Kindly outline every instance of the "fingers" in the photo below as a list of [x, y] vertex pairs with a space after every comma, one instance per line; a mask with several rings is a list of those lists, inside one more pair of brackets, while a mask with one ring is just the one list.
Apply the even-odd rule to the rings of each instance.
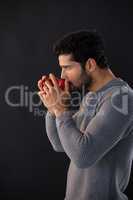
[[48, 76], [44, 75], [42, 76], [42, 80], [43, 80]]
[[46, 85], [46, 83], [43, 87], [43, 89], [46, 93], [46, 95], [49, 91], [49, 89]]
[[40, 91], [37, 93], [41, 100], [43, 101], [43, 93]]
[[38, 88], [41, 90], [43, 90], [43, 82], [46, 77], [46, 75], [42, 76], [42, 77], [38, 82]]
[[47, 94], [46, 93], [45, 91], [44, 91], [39, 91], [38, 94], [42, 96]]
[[[50, 80], [47, 79], [48, 75], [43, 75], [41, 79], [38, 81], [38, 87], [41, 91], [45, 90], [47, 92], [49, 92], [47, 91], [52, 89], [50, 88], [54, 86], [56, 89], [59, 89], [58, 83], [56, 77], [52, 74], [49, 75]], [[43, 84], [44, 82], [45, 79], [45, 84]]]
[[[53, 86], [48, 79], [47, 81], [46, 79], [44, 87], [46, 87], [47, 87], [50, 91], [52, 86], [53, 88]], [[45, 85], [46, 85], [47, 86], [45, 86]]]
[[42, 77], [38, 82], [38, 87], [42, 92], [44, 84], [44, 82], [45, 78], [46, 80], [47, 75], [43, 75]]
[[54, 76], [51, 72], [49, 75], [50, 80], [51, 79], [53, 83], [55, 88], [59, 89], [58, 83], [56, 78], [55, 75]]
[[38, 83], [38, 88], [41, 90], [43, 90], [42, 84], [42, 80], [39, 80]]

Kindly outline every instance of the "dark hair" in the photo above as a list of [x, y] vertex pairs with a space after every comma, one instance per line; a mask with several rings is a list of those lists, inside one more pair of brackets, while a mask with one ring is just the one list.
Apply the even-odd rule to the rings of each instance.
[[105, 55], [104, 51], [105, 51], [103, 38], [102, 37], [97, 31], [93, 29], [94, 30], [82, 30], [74, 32], [72, 32], [68, 34], [63, 36], [62, 38], [55, 42], [54, 46], [53, 44], [53, 49], [54, 53], [58, 56], [64, 54], [72, 54], [73, 59], [78, 62], [82, 64], [83, 67], [84, 65], [89, 58], [94, 58], [97, 64], [100, 68], [106, 68], [110, 67], [108, 65], [107, 58]]

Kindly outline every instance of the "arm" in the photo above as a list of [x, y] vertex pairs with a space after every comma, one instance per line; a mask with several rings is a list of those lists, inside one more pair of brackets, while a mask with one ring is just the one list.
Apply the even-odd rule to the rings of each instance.
[[[55, 117], [53, 111], [49, 108], [47, 111], [45, 118], [45, 123], [46, 133], [52, 145], [54, 150], [58, 152], [64, 152], [64, 150], [60, 142], [60, 140], [58, 136], [55, 120]], [[42, 79], [38, 81], [38, 87], [40, 90], [38, 93], [38, 94], [44, 105], [46, 108], [46, 105], [44, 101], [43, 95], [44, 91], [44, 88], [42, 88], [43, 84], [42, 86], [42, 81], [44, 81], [46, 77], [47, 76], [42, 76]]]
[[53, 148], [56, 152], [64, 152], [64, 150], [61, 144], [57, 131], [55, 119], [55, 115], [54, 117], [49, 111], [46, 113], [45, 119], [45, 123], [46, 131], [49, 141], [50, 141]]
[[[133, 118], [133, 107], [130, 108], [132, 109], [128, 109], [128, 114], [124, 114], [117, 109], [115, 108], [121, 108], [121, 103], [122, 97], [119, 93], [112, 98], [107, 98], [102, 104], [98, 112], [95, 116], [89, 123], [84, 133], [77, 129], [73, 120], [69, 112], [70, 111], [67, 111], [63, 113], [59, 116], [56, 119], [57, 128], [62, 145], [66, 153], [71, 160], [80, 168], [85, 168], [91, 166], [97, 162], [99, 160], [109, 151], [121, 140], [124, 135], [129, 123], [130, 123], [130, 119]], [[112, 103], [111, 99], [112, 101], [113, 99], [113, 105]]]

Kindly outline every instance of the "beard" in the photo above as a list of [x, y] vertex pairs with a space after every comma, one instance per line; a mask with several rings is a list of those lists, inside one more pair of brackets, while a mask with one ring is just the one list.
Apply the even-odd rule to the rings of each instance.
[[89, 88], [91, 85], [93, 81], [92, 77], [82, 68], [81, 73], [78, 79], [79, 80], [81, 81], [79, 85], [80, 86], [75, 86], [72, 91], [71, 96], [71, 109], [74, 110], [78, 110], [81, 102], [83, 98], [86, 94], [87, 93], [89, 92]]
[[85, 71], [82, 67], [81, 72], [80, 76], [79, 76], [77, 81], [80, 80], [80, 82], [79, 86], [74, 86], [73, 92], [74, 91], [79, 91], [81, 93], [85, 92], [84, 96], [88, 91], [89, 93], [89, 88], [92, 84], [93, 80], [90, 74], [87, 73], [86, 70]]
[[81, 84], [80, 89], [82, 92], [82, 88], [83, 90], [84, 88], [87, 93], [89, 91], [89, 87], [90, 87], [93, 81], [93, 80], [90, 74], [89, 74], [83, 69], [82, 68], [81, 79], [82, 83]]

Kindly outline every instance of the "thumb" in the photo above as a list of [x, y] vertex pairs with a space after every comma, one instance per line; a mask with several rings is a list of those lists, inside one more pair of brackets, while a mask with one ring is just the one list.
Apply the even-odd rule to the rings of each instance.
[[40, 91], [36, 93], [38, 94], [38, 95], [43, 102], [43, 96], [44, 92]]

